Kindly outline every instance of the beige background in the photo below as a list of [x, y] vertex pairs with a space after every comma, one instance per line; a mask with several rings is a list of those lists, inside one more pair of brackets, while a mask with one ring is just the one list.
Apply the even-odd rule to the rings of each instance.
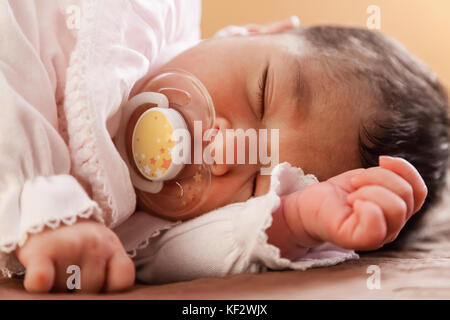
[[203, 0], [202, 38], [211, 37], [219, 29], [230, 24], [241, 25], [251, 23], [264, 23], [287, 18], [292, 15], [297, 15], [304, 26], [320, 24], [333, 24], [359, 26], [366, 27], [366, 22], [369, 16], [366, 12], [368, 5], [378, 5], [381, 10], [381, 31], [394, 37], [401, 41], [414, 53], [426, 62], [437, 73], [448, 88], [450, 88], [450, 0], [335, 0]]

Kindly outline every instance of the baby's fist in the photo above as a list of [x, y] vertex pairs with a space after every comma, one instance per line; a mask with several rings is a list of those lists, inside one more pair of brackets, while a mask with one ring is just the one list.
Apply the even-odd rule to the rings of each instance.
[[348, 231], [351, 236], [346, 240], [353, 243], [353, 248], [361, 250], [369, 250], [376, 249], [387, 243], [393, 242], [409, 218], [421, 208], [427, 195], [427, 188], [419, 173], [410, 163], [403, 159], [381, 156], [379, 162], [379, 166], [361, 171], [350, 178], [351, 190], [347, 197], [348, 204], [353, 207], [353, 213], [342, 224], [342, 231]]
[[135, 272], [133, 263], [126, 253], [120, 241], [113, 231], [101, 224], [90, 220], [79, 220], [76, 224], [62, 226], [56, 229], [49, 229], [37, 234], [31, 235], [22, 248], [16, 249], [16, 254], [21, 263], [25, 266], [26, 270], [24, 285], [27, 291], [34, 292], [63, 291], [67, 291], [67, 279], [70, 275], [66, 270], [71, 264], [80, 267], [80, 279], [81, 285], [80, 292], [97, 292], [103, 289], [107, 291], [115, 291], [129, 288], [134, 282]]

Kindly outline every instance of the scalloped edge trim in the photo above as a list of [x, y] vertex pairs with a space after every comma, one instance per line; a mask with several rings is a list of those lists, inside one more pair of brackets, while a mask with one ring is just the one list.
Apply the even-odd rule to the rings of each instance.
[[151, 239], [160, 235], [162, 231], [166, 231], [171, 229], [176, 226], [182, 223], [182, 221], [178, 221], [166, 226], [165, 226], [160, 229], [156, 230], [147, 237], [137, 245], [134, 249], [127, 251], [128, 256], [131, 258], [135, 258], [137, 254], [137, 251], [147, 248], [149, 244]]
[[[96, 205], [94, 205], [73, 216], [65, 217], [60, 219], [54, 218], [48, 220], [34, 225], [21, 235], [17, 241], [12, 242], [0, 245], [0, 252], [7, 254], [11, 254], [18, 246], [22, 247], [30, 235], [40, 233], [46, 227], [53, 229], [58, 228], [62, 223], [65, 225], [73, 225], [80, 217], [85, 219], [93, 217], [101, 223], [104, 223], [103, 219], [101, 216], [101, 209]], [[21, 275], [25, 273], [21, 271], [18, 272], [11, 270], [6, 266], [1, 266], [0, 273], [5, 277], [11, 278], [14, 275]]]
[[[273, 245], [268, 243], [268, 237], [266, 230], [272, 225], [273, 219], [273, 212], [280, 206], [278, 205], [272, 207], [268, 216], [262, 225], [257, 237], [257, 243], [261, 245], [262, 250], [271, 256], [276, 258], [281, 268], [291, 268], [296, 264], [302, 263], [305, 266], [301, 268], [303, 270], [314, 267], [335, 265], [344, 261], [359, 258], [359, 257], [355, 252], [351, 252], [346, 256], [332, 257], [324, 259], [318, 259], [299, 261], [292, 261], [286, 258], [281, 257], [281, 252], [279, 248]], [[276, 199], [275, 203], [280, 203], [281, 199], [280, 195], [276, 192], [280, 189], [281, 182], [280, 179], [280, 175], [283, 170], [295, 171], [300, 169], [302, 179], [304, 183], [304, 188], [308, 187], [308, 186], [319, 182], [313, 174], [305, 174], [301, 168], [293, 167], [290, 163], [284, 162], [277, 167], [277, 171], [273, 172], [271, 179], [270, 191]], [[299, 270], [297, 267], [294, 269]]]
[[[259, 233], [257, 237], [257, 241], [261, 246], [263, 251], [270, 253], [270, 257], [275, 257], [278, 262], [280, 268], [287, 268], [297, 270], [304, 270], [315, 267], [319, 267], [330, 266], [338, 264], [348, 260], [358, 259], [360, 257], [354, 251], [349, 253], [345, 256], [329, 257], [331, 258], [293, 261], [286, 258], [281, 257], [280, 249], [273, 245], [268, 243], [268, 236], [266, 230], [271, 226], [273, 219], [272, 215], [272, 211], [268, 216], [266, 220], [263, 224]], [[303, 266], [294, 266], [301, 263]], [[275, 194], [274, 195], [279, 198], [279, 195]]]
[[9, 269], [6, 267], [1, 267], [0, 270], [0, 280], [3, 279], [10, 279], [14, 277], [15, 276], [21, 276], [25, 274], [25, 271], [13, 271]]
[[278, 203], [278, 205], [274, 205], [269, 212], [268, 216], [262, 225], [257, 237], [257, 243], [261, 244], [262, 250], [269, 253], [271, 257], [276, 257], [279, 262], [285, 268], [289, 266], [291, 262], [289, 259], [281, 257], [281, 252], [279, 248], [273, 245], [268, 243], [268, 236], [266, 230], [272, 225], [273, 219], [273, 212], [278, 208], [281, 203], [281, 199], [279, 195], [274, 192], [272, 193], [276, 200], [275, 203]]
[[291, 163], [286, 162], [280, 163], [272, 173], [270, 184], [270, 191], [271, 195], [276, 200], [272, 203], [276, 204], [270, 208], [268, 216], [262, 225], [260, 230], [257, 236], [257, 243], [261, 245], [262, 249], [266, 252], [270, 253], [270, 256], [275, 257], [277, 261], [282, 264], [282, 267], [287, 268], [292, 263], [289, 259], [281, 257], [281, 252], [279, 248], [273, 245], [268, 243], [268, 236], [266, 230], [272, 225], [273, 219], [273, 214], [278, 208], [281, 204], [281, 198], [278, 193], [280, 189], [281, 183], [280, 178], [280, 174], [285, 170], [293, 172], [298, 171], [301, 175], [301, 179], [306, 179], [306, 185], [311, 184], [318, 182], [314, 175], [305, 175], [302, 169], [297, 167], [292, 167]]

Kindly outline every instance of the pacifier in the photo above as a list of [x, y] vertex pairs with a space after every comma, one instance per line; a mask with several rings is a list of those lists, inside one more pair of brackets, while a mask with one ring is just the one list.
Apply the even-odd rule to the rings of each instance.
[[142, 93], [138, 94], [129, 100], [123, 108], [123, 114], [116, 142], [117, 147], [129, 170], [131, 180], [136, 190], [139, 206], [165, 218], [178, 218], [187, 216], [203, 203], [207, 196], [211, 180], [211, 172], [209, 166], [202, 161], [202, 151], [205, 147], [203, 137], [206, 130], [213, 128], [215, 121], [215, 112], [212, 100], [208, 92], [201, 82], [193, 75], [183, 70], [171, 69], [159, 74], [149, 80]]

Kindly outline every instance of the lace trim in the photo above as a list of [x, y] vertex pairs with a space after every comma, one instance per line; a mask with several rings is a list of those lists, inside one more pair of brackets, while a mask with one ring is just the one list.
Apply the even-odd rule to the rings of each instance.
[[95, 218], [99, 221], [103, 223], [103, 220], [101, 216], [101, 210], [95, 205], [73, 216], [62, 218], [55, 218], [44, 221], [36, 224], [31, 227], [25, 232], [21, 235], [17, 241], [15, 241], [0, 245], [0, 252], [9, 253], [15, 250], [17, 246], [21, 247], [25, 243], [28, 238], [28, 234], [35, 234], [41, 232], [46, 226], [52, 229], [56, 229], [60, 226], [61, 222], [67, 225], [72, 225], [76, 222], [78, 218], [89, 218], [93, 216]]
[[0, 252], [0, 280], [7, 279], [9, 279], [15, 276], [21, 276], [25, 274], [25, 269], [21, 263], [20, 263], [15, 255], [7, 254]]
[[[277, 259], [282, 265], [282, 267], [287, 268], [291, 261], [286, 258], [281, 257], [281, 252], [279, 248], [273, 245], [268, 243], [268, 236], [266, 230], [272, 225], [273, 219], [273, 215], [272, 217], [273, 211], [279, 206], [273, 206], [270, 211], [270, 213], [267, 218], [263, 224], [259, 233], [257, 237], [257, 243], [259, 243], [263, 251], [268, 253], [269, 256], [273, 257], [277, 257]], [[280, 197], [274, 193], [274, 197], [278, 197], [278, 201], [281, 201]]]
[[298, 270], [305, 270], [309, 268], [315, 267], [330, 266], [335, 265], [350, 259], [356, 259], [360, 257], [354, 252], [350, 252], [346, 255], [320, 259], [292, 261], [286, 258], [281, 257], [281, 253], [279, 248], [273, 245], [268, 243], [268, 236], [266, 231], [272, 224], [273, 218], [272, 213], [268, 216], [261, 229], [257, 237], [257, 241], [264, 252], [267, 252], [266, 256], [275, 257], [277, 263], [280, 268], [288, 268]]
[[6, 267], [2, 267], [1, 269], [0, 267], [0, 279], [8, 278], [9, 279], [13, 278], [15, 276], [21, 276], [25, 274], [25, 271], [23, 270], [19, 271], [15, 271], [11, 270]]
[[[98, 221], [103, 222], [101, 215], [101, 210], [96, 204], [83, 211], [73, 216], [62, 218], [55, 218], [44, 221], [35, 225], [30, 228], [20, 236], [18, 240], [13, 242], [8, 243], [0, 245], [0, 253], [4, 253], [9, 254], [17, 248], [23, 246], [26, 241], [31, 234], [36, 234], [42, 232], [45, 227], [49, 228], [54, 229], [58, 228], [61, 224], [69, 225], [73, 225], [78, 219], [82, 218], [87, 219], [93, 217]], [[6, 265], [9, 263], [6, 261], [5, 265], [0, 265], [0, 273], [5, 277], [10, 278], [14, 275], [22, 275], [25, 271], [16, 271]], [[5, 258], [9, 260], [9, 256]]]
[[178, 221], [172, 224], [168, 225], [167, 225], [157, 230], [152, 233], [144, 240], [137, 245], [137, 247], [132, 250], [127, 251], [128, 257], [132, 258], [136, 257], [138, 249], [139, 250], [141, 250], [147, 248], [149, 244], [151, 239], [160, 235], [162, 231], [165, 231], [170, 229], [182, 223], [181, 221]]
[[[272, 225], [273, 219], [272, 213], [279, 206], [273, 206], [266, 220], [265, 220], [257, 237], [257, 242], [265, 253], [266, 251], [268, 256], [275, 257], [279, 266], [282, 268], [292, 268], [304, 270], [312, 267], [329, 266], [337, 264], [350, 259], [354, 259], [359, 257], [357, 254], [350, 252], [346, 255], [322, 259], [292, 261], [286, 258], [281, 257], [281, 253], [279, 248], [273, 245], [268, 243], [268, 237], [266, 230]], [[274, 197], [275, 197], [279, 200], [273, 202], [278, 204], [281, 200], [280, 197], [275, 190], [280, 190], [280, 181], [279, 176], [283, 170], [291, 170], [292, 166], [287, 163], [283, 163], [278, 167], [278, 171], [273, 175], [277, 175], [277, 177], [272, 177], [271, 184], [271, 191]], [[303, 174], [301, 178], [304, 187], [314, 184], [318, 182], [315, 176], [310, 174], [305, 175]]]
[[[272, 225], [273, 219], [272, 213], [278, 208], [281, 203], [281, 198], [277, 193], [280, 189], [281, 182], [280, 181], [280, 175], [283, 170], [291, 170], [292, 166], [287, 163], [283, 163], [279, 165], [278, 170], [271, 178], [271, 191], [276, 200], [273, 202], [278, 204], [272, 207], [269, 214], [260, 231], [257, 237], [257, 243], [261, 244], [264, 251], [270, 253], [270, 256], [277, 257], [284, 267], [288, 267], [290, 260], [281, 257], [281, 252], [279, 248], [275, 246], [268, 243], [268, 236], [266, 230]], [[304, 179], [306, 175], [302, 175], [302, 179]]]
[[90, 37], [84, 35], [82, 30], [94, 31], [94, 6], [97, 0], [85, 0], [83, 3], [83, 25], [80, 31], [75, 48], [71, 56], [69, 66], [67, 70], [67, 81], [65, 92], [66, 97], [64, 107], [66, 116], [67, 130], [69, 137], [69, 145], [73, 166], [73, 174], [79, 179], [86, 182], [90, 185], [92, 193], [92, 199], [99, 205], [103, 212], [106, 224], [109, 225], [113, 217], [117, 215], [112, 196], [109, 184], [105, 183], [107, 176], [103, 168], [100, 164], [97, 148], [95, 143], [96, 137], [93, 128], [94, 117], [89, 106], [89, 101], [87, 83], [83, 81], [83, 77], [88, 67], [88, 63], [91, 50], [91, 44]]

